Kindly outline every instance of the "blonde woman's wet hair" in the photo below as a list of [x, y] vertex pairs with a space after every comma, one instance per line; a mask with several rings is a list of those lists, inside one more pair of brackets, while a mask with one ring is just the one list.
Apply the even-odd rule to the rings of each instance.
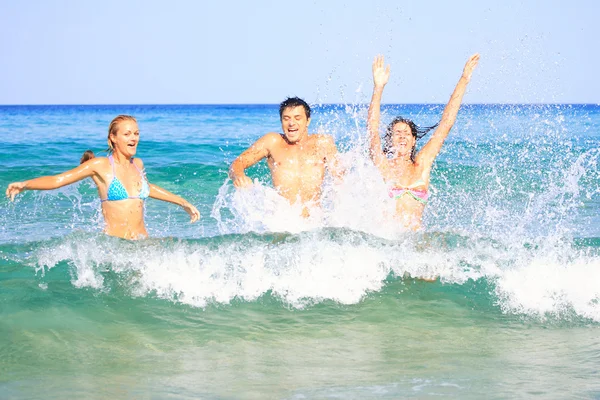
[[136, 119], [132, 116], [126, 115], [119, 115], [111, 121], [109, 125], [107, 141], [108, 143], [108, 152], [112, 153], [114, 150], [114, 146], [110, 138], [111, 135], [116, 135], [118, 126], [120, 122], [127, 121], [132, 121], [137, 123]]
[[[120, 122], [127, 121], [132, 121], [137, 123], [136, 119], [132, 116], [126, 115], [119, 115], [110, 122], [109, 126], [107, 139], [108, 147], [107, 152], [110, 153], [114, 152], [114, 146], [110, 138], [111, 135], [116, 135], [118, 126]], [[80, 163], [81, 164], [89, 160], [94, 158], [96, 156], [92, 150], [86, 150], [81, 158]]]

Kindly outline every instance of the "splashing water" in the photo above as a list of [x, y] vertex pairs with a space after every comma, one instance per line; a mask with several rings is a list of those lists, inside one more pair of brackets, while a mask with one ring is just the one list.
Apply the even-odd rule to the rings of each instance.
[[[575, 137], [569, 128], [581, 109], [535, 106], [465, 107], [432, 173], [431, 199], [424, 216], [424, 232], [407, 232], [389, 218], [395, 206], [380, 175], [367, 156], [364, 124], [366, 108], [352, 105], [342, 107], [316, 107], [317, 131], [336, 136], [346, 174], [342, 183], [325, 180], [321, 207], [312, 209], [310, 219], [300, 218], [300, 205], [291, 205], [268, 186], [268, 169], [259, 166], [253, 187], [236, 191], [229, 181], [213, 177], [216, 197], [204, 196], [204, 219], [201, 238], [166, 246], [158, 244], [109, 244], [117, 250], [108, 252], [95, 245], [96, 239], [75, 240], [70, 235], [34, 252], [33, 265], [49, 270], [65, 262], [72, 266], [73, 284], [77, 287], [105, 288], [103, 270], [128, 275], [125, 286], [132, 295], [152, 295], [202, 307], [213, 302], [226, 304], [235, 299], [253, 301], [269, 293], [296, 308], [329, 300], [351, 305], [384, 288], [389, 277], [440, 278], [441, 282], [456, 284], [481, 280], [492, 286], [491, 296], [503, 312], [532, 315], [559, 314], [569, 310], [598, 321], [598, 289], [581, 281], [583, 275], [596, 278], [597, 247], [582, 246], [577, 239], [600, 236], [593, 226], [597, 218], [599, 183], [597, 136]], [[33, 220], [34, 234], [25, 228], [21, 234], [4, 227], [4, 238], [43, 237], [50, 231], [43, 227], [59, 221], [65, 212], [72, 217], [61, 229], [93, 231], [101, 220], [97, 201], [83, 200], [94, 190], [88, 183], [55, 192], [31, 195], [20, 200], [34, 207], [19, 204], [6, 210], [5, 221], [17, 217]], [[384, 108], [383, 122], [400, 113], [426, 126], [439, 117], [440, 106]], [[147, 211], [150, 231], [177, 236], [180, 224], [164, 209], [151, 204]], [[93, 225], [86, 214], [94, 208]], [[118, 254], [131, 254], [123, 264]], [[55, 216], [46, 212], [51, 209], [60, 210]], [[549, 278], [535, 280], [545, 271]], [[148, 125], [161, 119], [149, 119]], [[205, 172], [215, 176], [215, 169]]]

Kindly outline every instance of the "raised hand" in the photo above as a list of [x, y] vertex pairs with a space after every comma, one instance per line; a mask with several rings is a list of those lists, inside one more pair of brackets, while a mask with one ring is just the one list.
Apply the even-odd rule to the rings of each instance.
[[390, 66], [384, 67], [384, 56], [379, 55], [375, 57], [372, 65], [374, 86], [377, 87], [382, 87], [386, 85], [389, 79], [390, 73]]
[[477, 65], [480, 58], [480, 55], [477, 53], [470, 57], [465, 65], [462, 76], [468, 80], [470, 80], [472, 75], [473, 71]]
[[8, 185], [6, 192], [6, 196], [10, 198], [11, 201], [14, 201], [15, 196], [25, 190], [26, 186], [26, 182], [16, 182]]

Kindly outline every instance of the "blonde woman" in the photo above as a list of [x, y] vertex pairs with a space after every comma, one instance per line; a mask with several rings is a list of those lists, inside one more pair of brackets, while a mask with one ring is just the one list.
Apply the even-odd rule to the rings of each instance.
[[149, 197], [179, 205], [190, 215], [192, 223], [201, 218], [198, 210], [186, 200], [168, 191], [148, 182], [144, 172], [144, 164], [140, 158], [135, 158], [140, 133], [135, 118], [127, 115], [119, 115], [110, 122], [108, 135], [109, 156], [96, 158], [91, 150], [85, 152], [78, 167], [69, 171], [53, 176], [46, 176], [9, 184], [5, 194], [13, 201], [16, 195], [25, 190], [53, 190], [91, 177], [96, 185], [101, 202], [105, 225], [104, 232], [109, 235], [129, 239], [144, 238], [148, 236], [144, 221], [144, 201]]

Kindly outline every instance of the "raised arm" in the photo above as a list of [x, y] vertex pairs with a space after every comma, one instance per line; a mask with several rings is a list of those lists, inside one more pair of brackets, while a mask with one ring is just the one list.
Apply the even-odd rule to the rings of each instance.
[[98, 166], [103, 162], [98, 159], [92, 159], [87, 161], [76, 168], [60, 174], [52, 176], [45, 176], [21, 182], [15, 182], [8, 185], [5, 196], [10, 197], [11, 201], [14, 201], [15, 196], [25, 190], [50, 190], [59, 188], [79, 181], [97, 174]]
[[439, 153], [446, 138], [455, 122], [464, 95], [472, 74], [480, 58], [480, 54], [474, 54], [468, 60], [464, 68], [462, 75], [453, 92], [443, 112], [441, 120], [437, 128], [431, 138], [428, 142], [417, 155], [416, 160], [420, 162], [432, 164]]
[[372, 65], [374, 86], [372, 97], [368, 112], [367, 128], [369, 137], [370, 155], [372, 160], [377, 167], [381, 167], [386, 159], [382, 150], [379, 130], [380, 118], [380, 107], [383, 90], [389, 79], [390, 71], [390, 66], [384, 67], [384, 57], [380, 55], [375, 57]]
[[153, 184], [149, 184], [150, 190], [149, 197], [159, 200], [169, 202], [180, 206], [190, 215], [192, 223], [197, 221], [200, 217], [199, 211], [191, 204], [186, 200], [181, 197], [174, 194], [165, 189]]
[[245, 174], [245, 169], [246, 169], [255, 164], [264, 158], [268, 157], [270, 153], [271, 144], [277, 139], [279, 135], [275, 133], [269, 133], [258, 140], [249, 148], [234, 160], [229, 169], [229, 176], [236, 188], [246, 187], [252, 184], [252, 180]]

